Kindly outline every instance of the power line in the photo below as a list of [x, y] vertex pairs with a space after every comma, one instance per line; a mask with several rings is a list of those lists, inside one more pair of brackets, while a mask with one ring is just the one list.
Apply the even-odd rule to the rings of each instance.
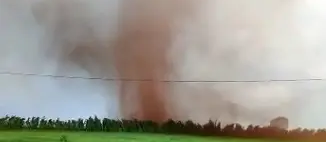
[[261, 80], [162, 80], [144, 79], [140, 79], [120, 78], [109, 78], [93, 77], [73, 76], [56, 75], [46, 74], [27, 73], [15, 72], [0, 72], [0, 75], [4, 75], [21, 76], [40, 77], [57, 78], [74, 79], [93, 80], [112, 81], [116, 81], [135, 82], [156, 82], [175, 83], [255, 83], [274, 82], [300, 82], [319, 81], [326, 81], [326, 78], [312, 78], [292, 79], [281, 79]]

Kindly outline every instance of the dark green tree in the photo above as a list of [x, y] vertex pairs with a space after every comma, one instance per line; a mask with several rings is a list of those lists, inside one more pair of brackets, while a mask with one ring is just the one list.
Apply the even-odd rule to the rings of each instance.
[[102, 123], [100, 119], [96, 116], [94, 116], [93, 123], [94, 123], [93, 126], [94, 127], [94, 131], [98, 131], [98, 132], [102, 131]]
[[95, 120], [91, 117], [89, 117], [86, 121], [86, 131], [90, 131], [91, 132], [95, 130], [94, 121]]
[[80, 131], [84, 131], [85, 129], [85, 125], [84, 120], [80, 118], [81, 119], [78, 119], [77, 125], [77, 129]]
[[39, 129], [44, 130], [48, 129], [47, 128], [47, 121], [45, 117], [42, 117], [39, 123]]

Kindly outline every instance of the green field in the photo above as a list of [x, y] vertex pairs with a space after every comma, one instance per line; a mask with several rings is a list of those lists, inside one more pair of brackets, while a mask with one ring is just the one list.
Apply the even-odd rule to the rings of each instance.
[[173, 136], [157, 134], [146, 134], [124, 133], [102, 133], [80, 132], [25, 132], [19, 131], [21, 132], [0, 132], [0, 142], [60, 142], [60, 137], [64, 134], [67, 138], [67, 142], [275, 142], [277, 141], [258, 140], [242, 139], [244, 140], [239, 139], [227, 138], [214, 138], [204, 137], [182, 136]]

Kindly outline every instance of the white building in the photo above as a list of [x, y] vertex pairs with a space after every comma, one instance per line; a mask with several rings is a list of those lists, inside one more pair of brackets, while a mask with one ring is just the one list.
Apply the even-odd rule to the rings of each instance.
[[273, 127], [274, 127], [287, 130], [289, 127], [289, 120], [285, 117], [278, 117], [276, 118], [272, 120], [271, 119], [270, 126]]

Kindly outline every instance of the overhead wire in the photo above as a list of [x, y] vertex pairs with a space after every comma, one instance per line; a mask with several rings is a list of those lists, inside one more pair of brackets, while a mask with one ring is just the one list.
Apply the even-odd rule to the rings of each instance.
[[276, 79], [256, 80], [166, 80], [142, 79], [122, 78], [112, 78], [98, 77], [94, 77], [74, 76], [59, 75], [43, 74], [31, 73], [15, 72], [0, 72], [0, 75], [4, 75], [21, 76], [40, 77], [56, 78], [73, 79], [93, 80], [111, 81], [138, 82], [156, 82], [175, 83], [255, 83], [274, 82], [301, 82], [320, 81], [326, 81], [326, 78], [307, 78], [287, 79]]

